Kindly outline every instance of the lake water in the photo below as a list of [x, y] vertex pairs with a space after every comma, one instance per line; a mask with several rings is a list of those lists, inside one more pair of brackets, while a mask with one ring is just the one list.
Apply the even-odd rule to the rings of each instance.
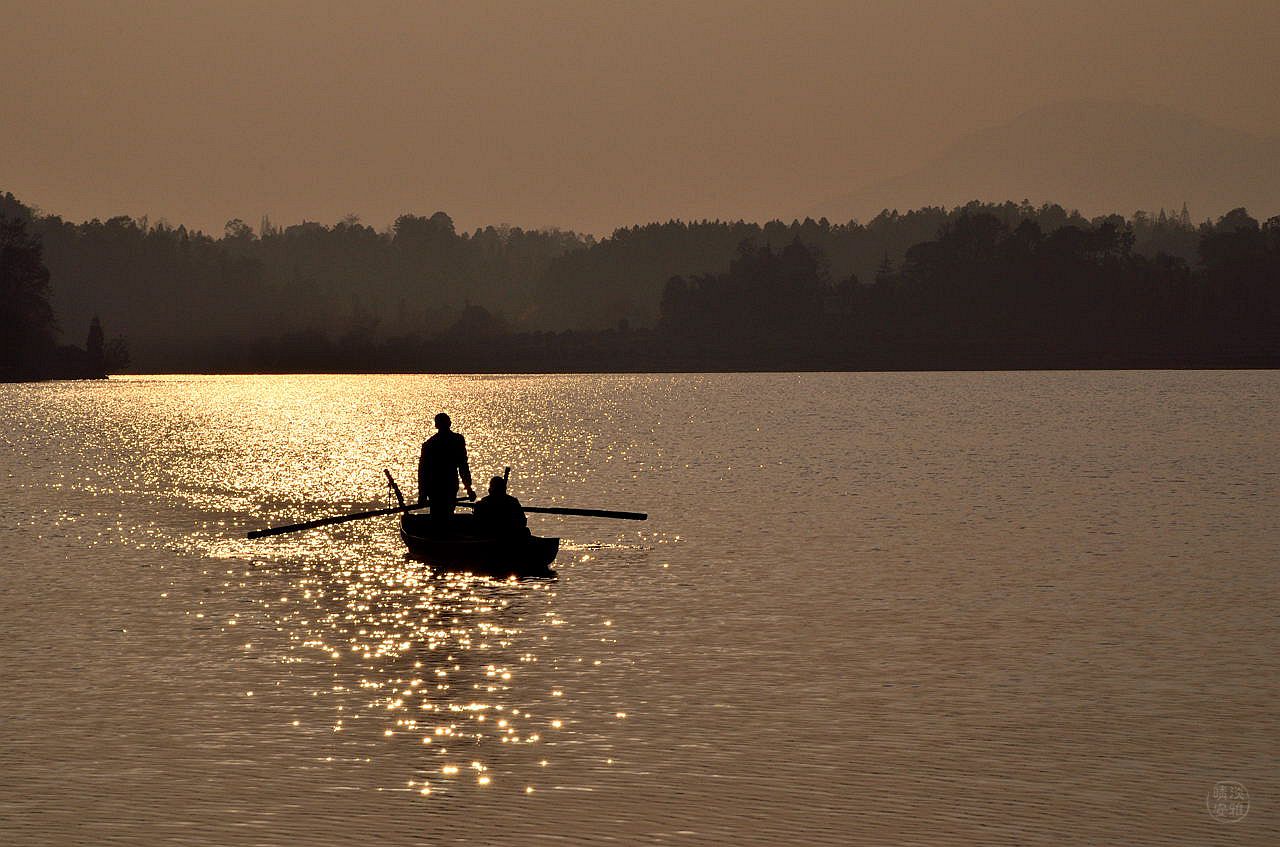
[[[356, 844], [1280, 844], [1278, 557], [1280, 550], [1280, 374], [1273, 372], [697, 375], [166, 377], [0, 387], [0, 843], [345, 845]], [[524, 502], [649, 511], [648, 523], [530, 516], [535, 531], [564, 537], [556, 582], [505, 583], [433, 576], [403, 556], [392, 517], [254, 542], [245, 530], [385, 503], [384, 466], [412, 490], [417, 447], [441, 408], [467, 436], [478, 479], [513, 465], [512, 489]], [[1211, 815], [1214, 787], [1228, 780], [1249, 791], [1247, 814], [1239, 800]]]

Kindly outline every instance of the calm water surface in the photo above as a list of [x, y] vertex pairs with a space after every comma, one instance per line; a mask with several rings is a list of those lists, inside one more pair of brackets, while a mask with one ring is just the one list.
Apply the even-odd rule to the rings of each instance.
[[[0, 843], [9, 844], [1163, 844], [1280, 844], [1277, 595], [1280, 373], [1081, 373], [456, 377], [409, 376], [128, 378], [99, 384], [0, 385]], [[412, 488], [418, 443], [441, 408], [468, 437], [477, 478], [513, 465], [513, 491], [526, 503], [648, 510], [648, 524], [532, 516], [535, 531], [564, 537], [557, 581], [516, 584], [434, 576], [404, 557], [390, 517], [260, 542], [242, 538], [250, 528], [384, 503], [383, 467]], [[1248, 787], [1249, 813], [1235, 824], [1213, 819], [1205, 797], [1221, 779]]]

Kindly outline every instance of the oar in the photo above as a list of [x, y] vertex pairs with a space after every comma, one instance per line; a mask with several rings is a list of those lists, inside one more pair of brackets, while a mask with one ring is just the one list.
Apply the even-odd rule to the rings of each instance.
[[[541, 507], [521, 506], [524, 512], [578, 516], [596, 517], [629, 520], [647, 520], [647, 514], [643, 513], [633, 512], [557, 507]], [[503, 478], [504, 482], [508, 481], [512, 468], [508, 465], [504, 469]], [[458, 506], [475, 506], [471, 501], [458, 500]]]
[[[405, 500], [389, 471], [383, 470], [400, 506], [323, 518], [305, 522], [262, 529], [247, 533], [247, 538], [254, 539], [284, 534], [374, 517], [412, 511], [425, 507], [426, 503], [405, 504]], [[648, 520], [646, 513], [561, 507], [538, 507], [524, 506], [523, 511], [535, 513], [633, 520]], [[474, 507], [476, 502], [459, 499], [457, 505]], [[510, 468], [504, 471], [504, 479], [509, 476]]]
[[374, 517], [410, 511], [421, 507], [422, 504], [406, 504], [405, 499], [389, 471], [384, 469], [388, 483], [400, 506], [329, 517], [295, 524], [268, 528], [247, 533], [248, 538], [253, 539], [284, 534]]
[[253, 539], [284, 534], [374, 517], [410, 511], [419, 508], [418, 504], [386, 508], [318, 519], [300, 523], [274, 527], [252, 531], [246, 534], [248, 538]]
[[[633, 520], [647, 520], [647, 513], [591, 509], [560, 507], [544, 507], [522, 506], [523, 512], [532, 513], [581, 516]], [[458, 500], [458, 506], [476, 506], [473, 502]]]
[[[424, 504], [413, 504], [323, 518], [305, 522], [268, 528], [249, 532], [246, 537], [254, 539], [290, 533], [374, 517], [412, 511], [423, 507]], [[646, 513], [561, 507], [523, 507], [525, 512], [562, 515], [595, 517], [630, 520], [648, 520]], [[457, 505], [474, 507], [475, 502], [459, 500]]]

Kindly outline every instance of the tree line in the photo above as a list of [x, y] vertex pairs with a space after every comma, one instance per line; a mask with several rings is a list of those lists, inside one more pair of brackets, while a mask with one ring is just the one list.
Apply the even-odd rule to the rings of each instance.
[[1261, 223], [1241, 211], [1195, 225], [1187, 212], [1087, 218], [1052, 204], [1005, 203], [884, 212], [867, 223], [675, 221], [619, 229], [603, 240], [566, 231], [489, 227], [459, 233], [448, 215], [403, 216], [381, 232], [351, 216], [331, 226], [311, 222], [285, 227], [231, 220], [220, 237], [131, 217], [71, 224], [0, 194], [0, 217], [20, 222], [42, 246], [49, 275], [46, 298], [63, 327], [84, 326], [94, 314], [129, 342], [138, 370], [630, 370], [717, 367], [988, 367], [1222, 363], [1251, 364], [1274, 357], [1277, 218]]
[[887, 259], [865, 283], [855, 275], [834, 281], [824, 273], [821, 256], [798, 239], [780, 251], [746, 242], [726, 272], [669, 280], [662, 299], [660, 330], [666, 345], [688, 358], [742, 368], [766, 362], [791, 363], [794, 367], [933, 368], [1275, 366], [1280, 363], [1280, 216], [1260, 224], [1240, 208], [1199, 231], [1194, 263], [1166, 252], [1150, 256], [1134, 251], [1136, 226], [1114, 218], [1086, 226], [1067, 224], [1048, 232], [1030, 217], [1013, 224], [987, 212], [964, 213], [943, 224], [936, 237], [909, 247], [898, 265]]
[[49, 300], [50, 274], [43, 261], [42, 248], [39, 237], [29, 232], [26, 219], [0, 215], [0, 382], [45, 379], [105, 379], [109, 370], [127, 364], [127, 352], [121, 340], [106, 341], [99, 319], [95, 316], [89, 323], [84, 348], [58, 342], [59, 327]]

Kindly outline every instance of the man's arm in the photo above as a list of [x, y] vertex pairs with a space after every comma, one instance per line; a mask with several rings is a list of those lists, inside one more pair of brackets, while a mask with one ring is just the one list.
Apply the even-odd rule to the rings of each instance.
[[424, 442], [420, 455], [418, 465], [417, 484], [418, 504], [426, 503], [427, 497], [427, 452], [425, 443]]
[[458, 441], [460, 453], [459, 460], [459, 472], [463, 483], [468, 493], [473, 493], [471, 473], [469, 467], [465, 438], [459, 434]]

